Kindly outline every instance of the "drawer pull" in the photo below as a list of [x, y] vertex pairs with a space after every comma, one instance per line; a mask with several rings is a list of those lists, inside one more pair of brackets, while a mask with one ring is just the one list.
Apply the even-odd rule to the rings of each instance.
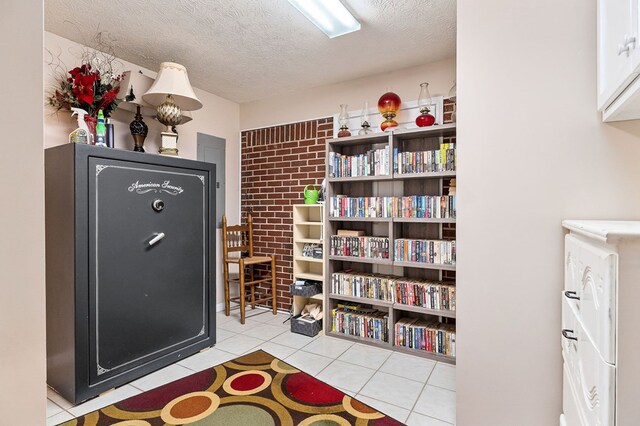
[[563, 329], [562, 332], [563, 337], [564, 337], [569, 340], [573, 340], [577, 341], [578, 339], [575, 337], [569, 335], [569, 333], [573, 333], [575, 331], [567, 329]]
[[569, 299], [580, 300], [580, 297], [578, 297], [576, 292], [574, 291], [564, 291], [564, 295]]

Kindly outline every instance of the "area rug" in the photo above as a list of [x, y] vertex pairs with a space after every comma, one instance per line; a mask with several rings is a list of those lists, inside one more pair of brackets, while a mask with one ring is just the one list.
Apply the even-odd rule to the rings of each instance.
[[368, 425], [377, 426], [402, 424], [336, 389], [289, 365], [262, 350], [258, 350], [222, 364], [175, 381], [64, 423], [63, 426], [101, 426], [105, 425], [134, 426], [191, 425], [202, 426], [238, 426], [299, 425], [303, 426]]

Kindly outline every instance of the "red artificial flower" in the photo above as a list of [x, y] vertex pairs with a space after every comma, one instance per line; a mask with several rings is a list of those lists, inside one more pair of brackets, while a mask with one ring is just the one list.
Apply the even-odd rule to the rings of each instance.
[[77, 67], [69, 71], [69, 73], [75, 80], [75, 77], [79, 74], [85, 74], [87, 70], [87, 68], [86, 64], [84, 64], [80, 67]]
[[115, 100], [117, 95], [119, 91], [119, 87], [116, 87], [116, 88], [106, 91], [102, 97], [100, 104], [98, 108], [99, 109], [107, 110], [109, 105]]
[[94, 94], [93, 87], [95, 82], [97, 78], [97, 75], [93, 74], [88, 75], [76, 74], [74, 81], [73, 95], [81, 102], [92, 105], [94, 100]]

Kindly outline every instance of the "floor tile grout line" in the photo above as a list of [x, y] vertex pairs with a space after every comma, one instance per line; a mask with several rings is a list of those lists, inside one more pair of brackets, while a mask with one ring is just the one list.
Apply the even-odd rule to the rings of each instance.
[[[420, 399], [420, 397], [425, 390], [429, 380], [438, 363], [439, 362], [436, 362], [428, 375], [420, 392], [418, 397], [412, 406], [410, 414], [415, 410], [416, 405]], [[421, 413], [416, 413], [419, 414]]]

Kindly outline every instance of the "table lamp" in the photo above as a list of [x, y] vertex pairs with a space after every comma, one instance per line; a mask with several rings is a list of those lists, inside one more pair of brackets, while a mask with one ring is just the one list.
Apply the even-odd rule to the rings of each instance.
[[162, 134], [162, 140], [160, 154], [178, 156], [177, 135], [171, 128], [180, 124], [182, 120], [182, 111], [193, 111], [201, 108], [202, 104], [195, 94], [190, 84], [186, 68], [179, 64], [171, 62], [163, 62], [154, 83], [143, 96], [143, 100], [153, 105], [157, 105], [157, 120], [168, 127]]

